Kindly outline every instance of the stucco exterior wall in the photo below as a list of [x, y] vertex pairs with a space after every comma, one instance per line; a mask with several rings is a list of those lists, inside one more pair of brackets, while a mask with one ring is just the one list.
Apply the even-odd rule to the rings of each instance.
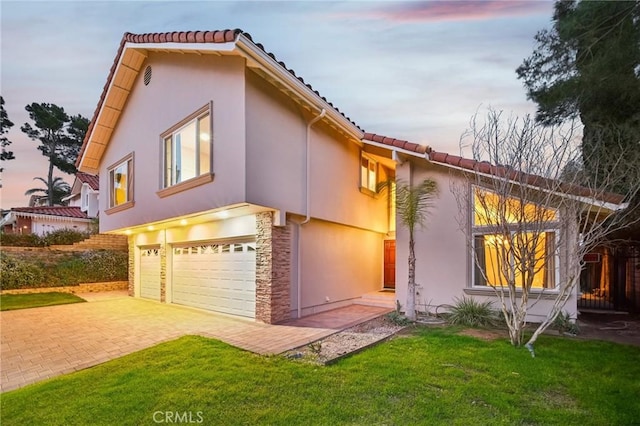
[[[245, 188], [244, 59], [209, 55], [171, 55], [151, 52], [142, 69], [149, 64], [152, 68], [152, 79], [147, 87], [142, 82], [143, 72], [139, 74], [101, 163], [100, 181], [104, 183], [102, 192], [105, 196], [100, 197], [100, 221], [101, 233], [236, 203], [245, 200]], [[214, 181], [161, 199], [156, 193], [161, 188], [162, 164], [160, 134], [212, 100], [213, 104], [213, 163]], [[108, 167], [132, 152], [134, 153], [134, 207], [112, 214], [103, 214], [108, 205]]]
[[[298, 256], [300, 256], [301, 273], [300, 275], [302, 316], [336, 307], [360, 297], [364, 294], [382, 289], [383, 251], [383, 234], [312, 219], [308, 224], [300, 226], [295, 225], [295, 221], [290, 221], [292, 228], [292, 282], [291, 299], [292, 317], [297, 317], [298, 297]], [[298, 252], [298, 237], [300, 250]]]
[[[248, 70], [246, 87], [247, 165], [247, 202], [266, 206], [297, 215], [306, 215], [306, 126], [316, 116], [304, 111], [289, 98]], [[373, 197], [360, 192], [360, 147], [353, 141], [334, 131], [320, 120], [312, 126], [310, 132], [310, 192], [311, 196], [310, 215], [315, 218], [382, 232], [388, 232], [388, 216], [385, 196]]]
[[[490, 287], [472, 287], [472, 258], [467, 245], [467, 239], [456, 219], [459, 215], [458, 205], [451, 189], [452, 182], [456, 185], [466, 185], [465, 180], [459, 172], [437, 165], [429, 165], [425, 162], [419, 164], [406, 162], [396, 169], [397, 176], [401, 179], [418, 183], [427, 178], [435, 179], [439, 188], [438, 198], [427, 220], [426, 228], [417, 230], [415, 238], [416, 260], [416, 281], [418, 286], [416, 302], [417, 310], [434, 312], [439, 305], [455, 303], [455, 298], [472, 297], [480, 301], [489, 300], [494, 302], [494, 308], [499, 309], [499, 301]], [[396, 297], [404, 308], [407, 298], [408, 266], [408, 232], [404, 226], [398, 224], [397, 233]], [[540, 322], [554, 301], [547, 299], [540, 301], [529, 310], [528, 321]], [[565, 308], [574, 318], [577, 311], [577, 292], [573, 292]], [[561, 282], [566, 276], [565, 251], [560, 249], [559, 272]], [[468, 220], [466, 215], [461, 221], [466, 224]], [[553, 292], [548, 293], [553, 296]]]

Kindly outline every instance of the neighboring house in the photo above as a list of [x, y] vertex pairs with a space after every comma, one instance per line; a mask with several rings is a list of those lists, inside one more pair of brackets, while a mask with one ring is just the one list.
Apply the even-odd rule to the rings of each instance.
[[63, 201], [67, 202], [69, 206], [76, 206], [80, 207], [80, 210], [86, 213], [89, 218], [94, 218], [98, 217], [99, 208], [98, 204], [99, 196], [99, 177], [97, 176], [81, 172], [77, 172], [72, 186], [71, 187], [70, 195], [64, 198]]
[[84, 232], [90, 230], [91, 219], [78, 207], [55, 206], [51, 207], [45, 206], [39, 206], [37, 207], [23, 207], [13, 208], [0, 219], [0, 228], [6, 233], [32, 234], [43, 235], [61, 229], [70, 229]]
[[[465, 295], [491, 299], [491, 289], [474, 279], [466, 242], [454, 218], [458, 206], [448, 190], [449, 182], [475, 169], [476, 163], [432, 151], [426, 146], [366, 133], [241, 30], [124, 35], [76, 164], [85, 173], [99, 174], [105, 195], [99, 199], [100, 231], [129, 235], [130, 257], [130, 295], [238, 315], [272, 323], [353, 303], [366, 293], [395, 288], [398, 301], [406, 300], [407, 265], [407, 232], [396, 228], [394, 201], [376, 192], [377, 183], [398, 177], [405, 180], [432, 177], [442, 188], [428, 228], [417, 235], [417, 282], [422, 285], [417, 304], [427, 309]], [[575, 314], [575, 294], [568, 309]]]

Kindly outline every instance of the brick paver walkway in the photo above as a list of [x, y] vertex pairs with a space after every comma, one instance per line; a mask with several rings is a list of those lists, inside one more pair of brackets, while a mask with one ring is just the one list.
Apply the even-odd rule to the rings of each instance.
[[312, 342], [350, 326], [376, 317], [389, 310], [384, 308], [355, 305], [280, 325], [268, 325], [229, 316], [123, 296], [115, 297], [102, 297], [92, 294], [90, 303], [85, 303], [0, 312], [1, 335], [0, 352], [0, 387], [3, 392], [48, 378], [90, 367], [127, 354], [185, 335], [198, 335], [219, 339], [237, 347], [262, 354], [279, 353]]

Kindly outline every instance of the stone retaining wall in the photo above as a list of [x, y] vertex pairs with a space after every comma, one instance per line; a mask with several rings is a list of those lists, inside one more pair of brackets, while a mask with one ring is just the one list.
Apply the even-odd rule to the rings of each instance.
[[29, 294], [55, 292], [68, 293], [76, 294], [77, 293], [85, 293], [109, 291], [120, 290], [126, 290], [128, 286], [128, 281], [111, 281], [113, 282], [90, 283], [85, 283], [74, 286], [48, 287], [28, 288], [23, 289], [1, 290], [0, 294]]

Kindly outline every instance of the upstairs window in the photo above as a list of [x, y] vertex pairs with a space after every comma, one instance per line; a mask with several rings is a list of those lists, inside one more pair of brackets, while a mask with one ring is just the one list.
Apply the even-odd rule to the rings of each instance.
[[108, 167], [109, 183], [109, 208], [114, 208], [127, 205], [133, 202], [133, 154], [129, 154], [129, 155], [109, 168]]
[[361, 157], [361, 188], [363, 188], [373, 192], [377, 192], [377, 183], [378, 165], [376, 161], [367, 156], [363, 154]]
[[165, 188], [211, 173], [211, 150], [212, 134], [211, 111], [209, 103], [161, 135], [163, 145], [164, 159], [163, 187]]

